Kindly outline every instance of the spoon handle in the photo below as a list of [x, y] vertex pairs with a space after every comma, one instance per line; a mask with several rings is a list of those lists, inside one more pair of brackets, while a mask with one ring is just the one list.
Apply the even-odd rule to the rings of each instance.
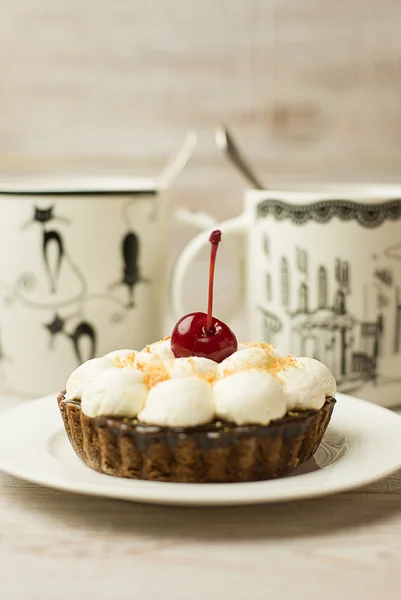
[[250, 166], [248, 161], [245, 159], [227, 128], [218, 128], [215, 135], [217, 146], [224, 152], [226, 156], [250, 183], [255, 189], [266, 189], [266, 188]]

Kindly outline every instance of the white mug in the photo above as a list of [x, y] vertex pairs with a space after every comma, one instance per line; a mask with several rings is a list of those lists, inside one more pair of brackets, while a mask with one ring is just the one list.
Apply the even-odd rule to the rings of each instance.
[[[340, 390], [386, 406], [395, 406], [401, 402], [401, 185], [353, 184], [319, 186], [315, 183], [301, 191], [277, 190], [250, 190], [246, 192], [244, 213], [233, 219], [216, 225], [224, 234], [245, 233], [247, 237], [244, 286], [246, 298], [247, 332], [250, 340], [267, 340], [284, 351], [300, 356], [315, 357], [328, 365], [336, 376]], [[183, 313], [182, 298], [183, 281], [190, 262], [207, 241], [208, 231], [197, 235], [182, 252], [176, 264], [173, 279], [173, 305], [178, 316]]]
[[158, 181], [130, 178], [77, 178], [0, 182], [0, 373], [3, 389], [36, 395], [50, 393], [62, 388], [70, 372], [83, 361], [118, 348], [140, 348], [162, 336], [167, 282], [166, 271], [170, 237], [170, 226], [173, 217], [200, 228], [211, 227], [214, 220], [207, 215], [190, 211], [172, 209], [166, 184], [188, 158], [194, 144], [194, 138], [187, 140], [184, 156], [182, 152]]

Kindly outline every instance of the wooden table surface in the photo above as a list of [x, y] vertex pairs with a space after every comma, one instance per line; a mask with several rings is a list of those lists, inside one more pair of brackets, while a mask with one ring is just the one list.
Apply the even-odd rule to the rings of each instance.
[[[79, 496], [39, 487], [0, 473], [0, 600], [42, 600], [94, 598], [98, 600], [123, 597], [151, 600], [167, 599], [182, 600], [228, 599], [233, 600], [276, 598], [306, 600], [337, 600], [341, 598], [399, 600], [401, 592], [401, 471], [385, 480], [356, 491], [326, 498], [286, 504], [232, 508], [184, 508], [161, 507]], [[3, 394], [0, 398], [0, 412], [22, 401]]]

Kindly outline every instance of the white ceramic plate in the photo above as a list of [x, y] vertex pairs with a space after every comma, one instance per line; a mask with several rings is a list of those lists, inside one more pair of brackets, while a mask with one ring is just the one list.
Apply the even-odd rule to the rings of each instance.
[[292, 476], [271, 481], [233, 484], [183, 484], [137, 481], [117, 478], [97, 473], [84, 465], [75, 455], [68, 442], [54, 396], [31, 401], [5, 414], [0, 417], [0, 469], [14, 476], [42, 485], [76, 493], [135, 501], [163, 504], [202, 505], [226, 505], [289, 501], [341, 492], [367, 484], [388, 475], [401, 467], [401, 417], [383, 408], [349, 396], [339, 394], [331, 423], [324, 439], [314, 458], [298, 468]]

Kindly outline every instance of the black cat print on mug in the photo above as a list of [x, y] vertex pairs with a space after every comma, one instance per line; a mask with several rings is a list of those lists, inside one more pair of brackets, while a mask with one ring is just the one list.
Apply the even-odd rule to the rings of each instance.
[[[50, 231], [44, 230], [43, 235], [43, 248], [42, 246], [44, 263], [47, 275], [49, 279], [51, 293], [54, 294], [57, 290], [57, 286], [64, 253], [64, 244], [60, 233], [54, 230]], [[50, 255], [53, 247], [56, 253], [54, 266], [51, 264]]]
[[108, 290], [111, 290], [119, 286], [124, 285], [128, 288], [128, 292], [129, 298], [127, 308], [135, 308], [134, 293], [135, 286], [139, 283], [149, 283], [148, 279], [141, 276], [139, 264], [140, 252], [140, 240], [138, 235], [135, 232], [131, 231], [124, 236], [122, 243], [123, 275], [121, 280], [110, 285]]
[[[79, 323], [74, 330], [69, 336], [72, 342], [76, 357], [79, 363], [80, 364], [85, 361], [96, 356], [96, 352], [97, 340], [96, 332], [94, 328], [89, 322], [84, 321]], [[82, 344], [86, 337], [90, 344], [88, 353], [85, 357]]]
[[[49, 280], [50, 290], [52, 294], [56, 293], [60, 271], [64, 254], [64, 246], [62, 237], [60, 232], [56, 230], [48, 230], [46, 226], [49, 222], [58, 221], [64, 223], [70, 223], [69, 219], [55, 214], [55, 206], [51, 205], [45, 208], [41, 208], [35, 205], [33, 207], [33, 217], [26, 222], [23, 226], [24, 229], [34, 223], [38, 223], [43, 226], [42, 237], [42, 253], [44, 261], [45, 270]], [[56, 253], [55, 264], [51, 265], [50, 255], [53, 247]]]
[[33, 208], [33, 218], [29, 219], [23, 226], [23, 229], [36, 222], [41, 224], [45, 224], [51, 221], [57, 221], [65, 223], [70, 223], [69, 219], [65, 217], [56, 215], [55, 216], [54, 211], [55, 205], [48, 206], [47, 208], [40, 208], [35, 205]]
[[[51, 335], [50, 347], [53, 348], [55, 336], [59, 334], [63, 335], [71, 341], [75, 356], [79, 364], [96, 356], [97, 344], [97, 334], [94, 326], [89, 322], [84, 320], [78, 323], [71, 332], [66, 331], [65, 327], [68, 319], [64, 318], [57, 313], [55, 313], [52, 320], [44, 325]], [[85, 339], [89, 344], [89, 351], [84, 355], [84, 347]]]

